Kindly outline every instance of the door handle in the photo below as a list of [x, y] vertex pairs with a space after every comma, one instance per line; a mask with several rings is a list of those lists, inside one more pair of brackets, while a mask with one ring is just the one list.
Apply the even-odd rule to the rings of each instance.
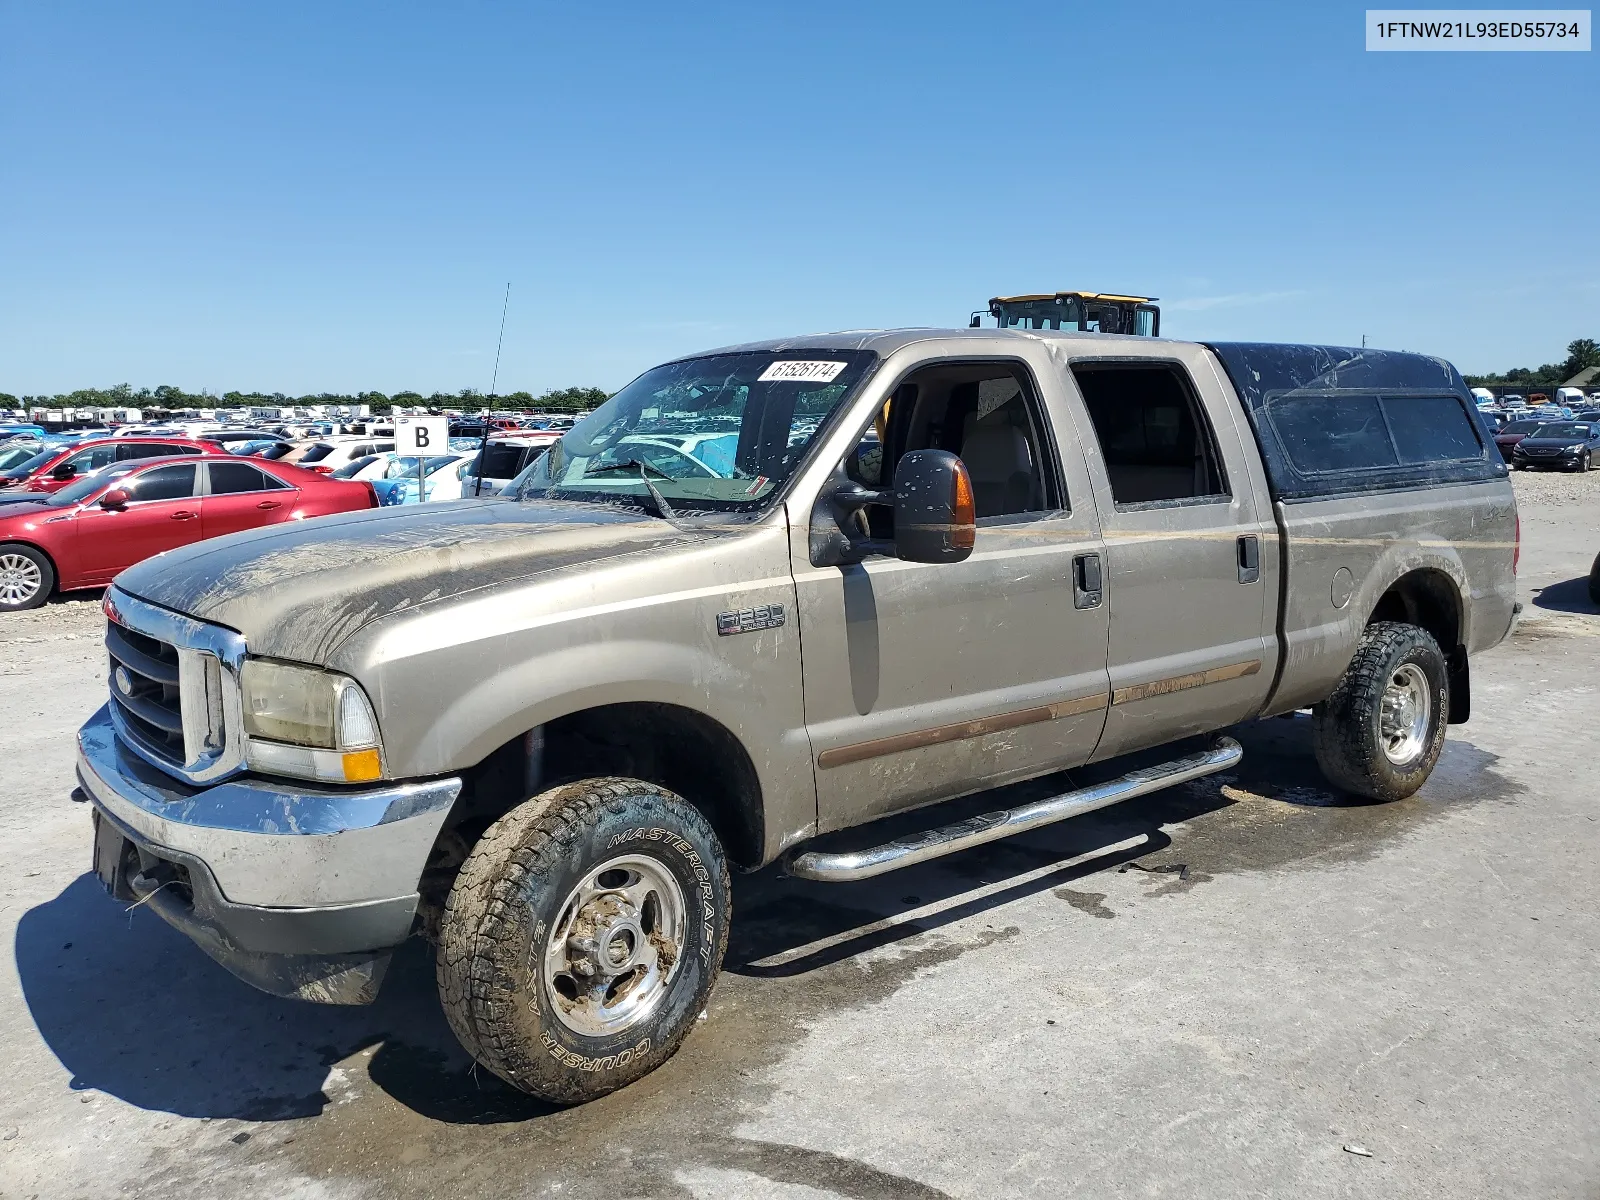
[[171, 519], [175, 520], [184, 521], [194, 519], [198, 514], [187, 510], [180, 510], [171, 514]]
[[255, 507], [262, 510], [269, 510], [281, 507], [281, 502], [266, 500], [257, 504]]
[[1255, 583], [1260, 577], [1260, 557], [1259, 538], [1254, 535], [1242, 535], [1237, 540], [1238, 581], [1243, 584]]
[[1097, 552], [1077, 555], [1073, 559], [1074, 608], [1085, 609], [1099, 607], [1102, 597], [1102, 573], [1100, 556]]

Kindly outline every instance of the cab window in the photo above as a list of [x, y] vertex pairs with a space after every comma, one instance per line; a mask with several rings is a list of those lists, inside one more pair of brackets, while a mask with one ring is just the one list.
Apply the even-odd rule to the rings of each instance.
[[115, 458], [117, 448], [113, 445], [100, 445], [91, 447], [74, 454], [66, 460], [63, 465], [70, 465], [77, 474], [85, 474], [110, 464]]
[[[980, 522], [1065, 510], [1069, 503], [1055, 471], [1044, 420], [1031, 376], [1019, 363], [944, 363], [916, 370], [898, 386], [845, 465], [846, 473], [867, 487], [892, 489], [895, 466], [907, 452], [922, 449], [942, 449], [961, 457], [972, 480], [976, 512]], [[872, 536], [891, 536], [888, 506], [871, 506], [867, 514]]]

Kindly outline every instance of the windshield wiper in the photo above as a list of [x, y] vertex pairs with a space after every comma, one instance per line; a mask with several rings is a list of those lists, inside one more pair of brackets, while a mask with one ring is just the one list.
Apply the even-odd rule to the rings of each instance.
[[675, 525], [679, 517], [664, 496], [648, 477], [648, 472], [653, 471], [661, 477], [675, 482], [677, 478], [657, 467], [636, 458], [628, 458], [588, 468], [583, 473], [584, 478], [610, 471], [637, 468], [640, 473], [640, 478], [655, 506], [655, 515]]

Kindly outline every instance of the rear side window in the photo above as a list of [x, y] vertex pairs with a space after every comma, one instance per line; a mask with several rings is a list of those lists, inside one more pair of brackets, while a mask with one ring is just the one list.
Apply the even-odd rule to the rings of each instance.
[[319, 443], [310, 448], [298, 461], [303, 464], [308, 464], [318, 462], [326, 458], [332, 453], [334, 448], [331, 444]]
[[1365, 469], [1397, 465], [1398, 460], [1376, 395], [1337, 396], [1290, 394], [1271, 399], [1267, 410], [1290, 459], [1301, 472], [1310, 473]]
[[213, 463], [208, 464], [210, 495], [218, 495], [280, 489], [287, 486], [279, 480], [245, 463]]
[[1075, 363], [1072, 368], [1099, 442], [1115, 504], [1119, 507], [1178, 500], [1227, 497], [1228, 490], [1209, 424], [1184, 375], [1168, 364], [1113, 364]]
[[481, 454], [482, 466], [481, 472], [475, 467], [472, 473], [479, 474], [488, 479], [509, 479], [515, 477], [523, 468], [530, 448], [516, 445], [490, 443]]
[[1290, 460], [1299, 471], [1307, 475], [1481, 459], [1484, 448], [1473, 419], [1457, 396], [1384, 396], [1358, 393], [1328, 394], [1293, 392], [1268, 399], [1267, 414]]
[[194, 488], [195, 466], [191, 464], [181, 464], [154, 468], [137, 476], [127, 485], [133, 501], [142, 502], [183, 499], [193, 495]]
[[126, 443], [118, 447], [118, 460], [131, 460], [145, 458], [166, 457], [181, 452], [183, 448], [157, 443]]
[[1430, 396], [1384, 396], [1381, 402], [1401, 462], [1409, 464], [1477, 459], [1482, 455], [1482, 446], [1475, 423], [1459, 399], [1451, 394]]

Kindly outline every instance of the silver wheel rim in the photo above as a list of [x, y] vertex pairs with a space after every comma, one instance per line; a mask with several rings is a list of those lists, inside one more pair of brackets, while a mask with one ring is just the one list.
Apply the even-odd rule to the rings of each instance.
[[1432, 703], [1431, 691], [1425, 674], [1417, 664], [1407, 663], [1397, 668], [1391, 675], [1382, 696], [1379, 729], [1385, 755], [1393, 765], [1406, 765], [1419, 758], [1425, 749], [1430, 723]]
[[0, 603], [13, 606], [27, 602], [37, 595], [43, 584], [43, 575], [39, 566], [33, 559], [18, 553], [0, 554]]
[[639, 855], [625, 855], [608, 860], [589, 872], [567, 897], [543, 947], [540, 973], [546, 998], [558, 1019], [572, 1032], [589, 1037], [611, 1036], [647, 1020], [662, 1003], [679, 968], [688, 914], [681, 888], [668, 870], [656, 861]]

